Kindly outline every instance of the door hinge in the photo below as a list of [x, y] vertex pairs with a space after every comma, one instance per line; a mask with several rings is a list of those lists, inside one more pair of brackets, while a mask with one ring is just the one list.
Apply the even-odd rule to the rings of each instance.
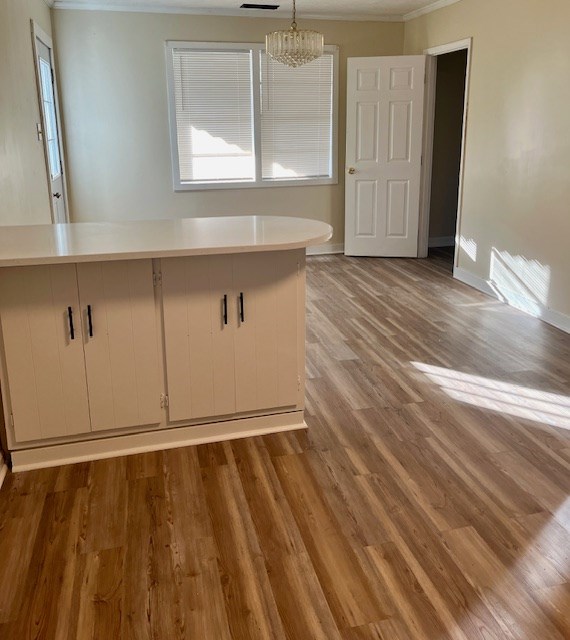
[[162, 285], [162, 273], [160, 272], [156, 273], [153, 273], [153, 286], [157, 287]]
[[301, 391], [301, 376], [299, 375], [298, 374], [297, 379], [298, 391]]
[[160, 397], [160, 407], [163, 408], [167, 408], [169, 405], [169, 396], [165, 394], [161, 394]]

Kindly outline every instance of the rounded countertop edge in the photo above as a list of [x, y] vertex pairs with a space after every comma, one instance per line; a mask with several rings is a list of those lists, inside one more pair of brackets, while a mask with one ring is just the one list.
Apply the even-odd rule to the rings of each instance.
[[[179, 219], [84, 223], [70, 223], [69, 226], [112, 230], [119, 228], [132, 230], [137, 224], [144, 226], [165, 223], [165, 226], [187, 221], [206, 221], [210, 224], [223, 223], [230, 220], [240, 219], [245, 222], [250, 222], [256, 219], [262, 221], [288, 224], [293, 221], [305, 222], [320, 226], [317, 234], [297, 240], [285, 239], [281, 241], [246, 243], [207, 244], [196, 246], [150, 249], [146, 247], [127, 249], [119, 248], [115, 251], [102, 250], [62, 253], [36, 251], [24, 251], [22, 256], [11, 255], [3, 257], [0, 252], [0, 268], [93, 262], [145, 259], [153, 259], [211, 255], [221, 255], [278, 251], [297, 250], [327, 242], [333, 236], [333, 227], [327, 223], [312, 219], [287, 216], [214, 216], [205, 218], [185, 218]], [[23, 240], [27, 232], [31, 233], [42, 228], [49, 237], [49, 233], [53, 234], [56, 227], [68, 227], [68, 225], [29, 225], [31, 226], [5, 227], [5, 229], [16, 229], [19, 236], [18, 240]]]

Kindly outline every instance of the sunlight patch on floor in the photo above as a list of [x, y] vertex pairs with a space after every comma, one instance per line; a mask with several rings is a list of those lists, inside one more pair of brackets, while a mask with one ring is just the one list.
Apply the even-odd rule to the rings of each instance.
[[481, 408], [570, 430], [570, 396], [552, 393], [497, 380], [460, 372], [455, 370], [412, 361], [412, 365], [443, 390], [452, 399]]

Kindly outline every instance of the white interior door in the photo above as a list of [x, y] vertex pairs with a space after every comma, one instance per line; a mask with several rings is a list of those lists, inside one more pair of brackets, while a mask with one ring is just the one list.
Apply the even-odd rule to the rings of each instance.
[[67, 223], [68, 219], [63, 159], [56, 84], [53, 66], [53, 49], [51, 39], [32, 22], [39, 99], [41, 111], [42, 123], [38, 133], [44, 144], [48, 177], [48, 185], [51, 199], [53, 223]]
[[418, 257], [418, 241], [425, 65], [425, 56], [398, 56], [394, 57], [348, 58], [345, 235], [345, 254], [355, 256], [402, 257]]

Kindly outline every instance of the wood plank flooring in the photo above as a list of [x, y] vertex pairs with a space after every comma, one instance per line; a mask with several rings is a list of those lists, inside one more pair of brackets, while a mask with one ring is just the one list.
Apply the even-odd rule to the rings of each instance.
[[308, 259], [307, 431], [160, 452], [11, 475], [0, 492], [0, 638], [5, 639], [309, 640], [559, 640], [570, 637], [570, 337], [452, 280], [443, 256], [420, 261], [357, 259], [329, 256]]

